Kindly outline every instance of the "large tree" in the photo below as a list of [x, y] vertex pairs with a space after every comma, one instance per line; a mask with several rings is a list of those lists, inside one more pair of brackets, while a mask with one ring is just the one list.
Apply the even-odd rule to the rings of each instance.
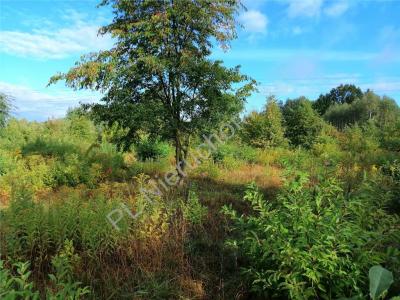
[[374, 123], [378, 128], [383, 129], [387, 127], [393, 127], [400, 115], [400, 110], [394, 99], [392, 99], [386, 96], [381, 97], [368, 89], [361, 98], [356, 100], [350, 104], [346, 103], [342, 104], [336, 104], [330, 107], [324, 114], [324, 119], [342, 131], [346, 127], [357, 123], [362, 125], [369, 121]]
[[313, 107], [321, 116], [327, 111], [329, 107], [335, 104], [346, 104], [344, 103], [350, 104], [356, 100], [362, 98], [363, 94], [362, 90], [354, 85], [350, 84], [342, 84], [335, 88], [334, 88], [328, 93], [324, 95], [321, 94], [317, 100], [313, 103]]
[[232, 68], [225, 68], [220, 61], [213, 61], [210, 57], [212, 47], [215, 41], [225, 48], [229, 47], [229, 41], [235, 37], [235, 16], [241, 7], [239, 0], [113, 0], [104, 0], [100, 5], [112, 5], [114, 14], [113, 22], [99, 30], [100, 34], [111, 34], [116, 43], [111, 50], [87, 55], [66, 73], [53, 76], [50, 83], [63, 79], [67, 85], [75, 89], [90, 88], [105, 92], [103, 103], [91, 106], [93, 115], [100, 121], [110, 124], [117, 122], [121, 126], [128, 129], [127, 139], [130, 143], [140, 129], [160, 137], [171, 139], [175, 145], [177, 165], [182, 162], [187, 156], [192, 135], [211, 130], [241, 111], [246, 98], [253, 89], [254, 81], [241, 74], [238, 67]]

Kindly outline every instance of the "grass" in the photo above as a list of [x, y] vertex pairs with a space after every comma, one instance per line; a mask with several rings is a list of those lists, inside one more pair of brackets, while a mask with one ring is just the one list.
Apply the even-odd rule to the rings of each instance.
[[[1, 255], [10, 276], [18, 276], [18, 271], [14, 266], [14, 262], [27, 262], [32, 273], [29, 277], [35, 289], [43, 295], [49, 286], [57, 293], [63, 292], [61, 285], [54, 285], [48, 274], [57, 274], [53, 261], [62, 254], [66, 242], [72, 242], [74, 261], [65, 261], [70, 268], [69, 275], [71, 282], [82, 282], [81, 287], [88, 287], [91, 291], [83, 298], [94, 299], [247, 299], [254, 297], [250, 290], [249, 285], [241, 275], [241, 267], [247, 262], [226, 246], [225, 241], [233, 237], [232, 221], [220, 212], [223, 206], [229, 205], [240, 215], [252, 215], [254, 211], [247, 201], [242, 201], [249, 183], [254, 181], [266, 202], [278, 206], [277, 197], [287, 182], [295, 181], [297, 172], [305, 172], [310, 175], [310, 181], [313, 185], [319, 182], [320, 176], [350, 178], [351, 188], [349, 193], [353, 195], [365, 176], [379, 184], [380, 180], [377, 167], [368, 165], [361, 169], [354, 163], [348, 161], [345, 170], [341, 164], [324, 165], [325, 156], [316, 156], [304, 150], [275, 149], [261, 150], [231, 144], [190, 172], [183, 185], [170, 190], [152, 203], [147, 203], [138, 187], [147, 185], [146, 178], [158, 178], [173, 168], [174, 161], [171, 155], [140, 162], [133, 151], [122, 152], [109, 142], [92, 140], [86, 136], [84, 143], [76, 136], [69, 136], [62, 128], [62, 123], [53, 122], [50, 129], [36, 123], [43, 138], [38, 142], [33, 132], [24, 139], [16, 138], [18, 145], [12, 145], [8, 139], [1, 138], [0, 181]], [[119, 224], [121, 231], [115, 230], [107, 220], [106, 215], [122, 203], [126, 204], [132, 213], [144, 206], [144, 214], [134, 220], [125, 215]], [[380, 185], [383, 192], [375, 189], [376, 197], [391, 196], [392, 184], [386, 179]], [[23, 123], [13, 124], [9, 130], [19, 131], [14, 128], [30, 126]], [[283, 176], [289, 171], [294, 172], [294, 177]]]

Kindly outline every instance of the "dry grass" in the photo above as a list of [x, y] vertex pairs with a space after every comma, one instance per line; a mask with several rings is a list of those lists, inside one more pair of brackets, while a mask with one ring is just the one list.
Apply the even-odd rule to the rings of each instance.
[[260, 188], [266, 189], [279, 187], [281, 184], [281, 180], [279, 176], [279, 169], [273, 166], [269, 166], [267, 167], [259, 165], [252, 164], [248, 164], [242, 166], [237, 169], [231, 170], [221, 170], [220, 180], [221, 182], [231, 184], [246, 184], [251, 182], [255, 182]]
[[[225, 252], [224, 241], [228, 236], [226, 219], [219, 211], [224, 204], [231, 204], [239, 211], [245, 212], [249, 209], [242, 199], [247, 184], [254, 181], [267, 196], [266, 199], [271, 199], [281, 184], [280, 171], [277, 167], [243, 163], [230, 170], [221, 166], [213, 166], [218, 169], [216, 178], [201, 173], [187, 179], [188, 184], [196, 186], [196, 191], [202, 204], [208, 207], [208, 214], [202, 225], [194, 227], [178, 215], [170, 216], [169, 220], [159, 220], [169, 224], [168, 229], [160, 235], [150, 233], [143, 238], [131, 238], [119, 242], [118, 247], [104, 253], [97, 253], [95, 257], [77, 248], [83, 263], [76, 273], [81, 281], [86, 285], [90, 285], [95, 291], [96, 296], [111, 299], [118, 295], [130, 295], [132, 299], [149, 299], [149, 295], [136, 295], [137, 290], [144, 289], [153, 290], [170, 288], [173, 295], [188, 299], [243, 299], [243, 285], [236, 275], [238, 271], [233, 258]], [[51, 191], [45, 190], [36, 192], [35, 199], [45, 204], [60, 203], [72, 197], [80, 198], [84, 202], [93, 199], [111, 199], [116, 198], [135, 201], [134, 187], [131, 182], [102, 182], [95, 188], [90, 189], [83, 185], [75, 187], [60, 187]], [[185, 197], [186, 192], [184, 188], [171, 191], [164, 201], [171, 201]], [[8, 195], [0, 193], [0, 205], [7, 205]], [[166, 282], [168, 287], [158, 287]], [[142, 283], [151, 285], [143, 287]]]

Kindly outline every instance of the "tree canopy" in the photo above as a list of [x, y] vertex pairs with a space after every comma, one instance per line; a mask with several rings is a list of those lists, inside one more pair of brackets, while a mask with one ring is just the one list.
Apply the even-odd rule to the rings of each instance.
[[0, 93], [0, 127], [4, 127], [9, 116], [10, 110], [10, 106], [9, 97], [6, 95], [2, 93]]
[[360, 99], [363, 95], [363, 93], [360, 88], [356, 87], [355, 85], [349, 84], [342, 84], [335, 88], [334, 88], [328, 93], [324, 95], [321, 94], [317, 100], [313, 103], [313, 107], [321, 116], [327, 111], [329, 107], [335, 104], [346, 104], [344, 103], [350, 104], [356, 100], [356, 99]]
[[332, 105], [326, 112], [324, 115], [324, 119], [336, 127], [341, 130], [350, 125], [358, 123], [359, 124], [363, 124], [370, 120], [374, 122], [380, 128], [388, 127], [393, 127], [393, 125], [400, 116], [400, 110], [395, 101], [395, 100], [385, 96], [381, 97], [373, 92], [368, 90], [360, 99], [358, 99], [351, 103], [337, 104]]
[[286, 127], [286, 136], [292, 145], [297, 146], [302, 146], [306, 148], [310, 148], [321, 131], [323, 125], [323, 121], [313, 109], [312, 106], [311, 101], [304, 97], [300, 97], [295, 99], [288, 99], [283, 108], [283, 115]]
[[262, 148], [267, 147], [281, 146], [287, 143], [284, 136], [285, 132], [283, 126], [283, 119], [281, 110], [274, 96], [270, 96], [267, 101], [265, 108], [261, 113], [253, 112], [244, 119], [242, 126], [242, 130], [243, 140], [247, 143], [253, 146]]
[[225, 49], [229, 47], [229, 41], [236, 36], [234, 16], [242, 6], [237, 0], [219, 0], [215, 1], [201, 0], [195, 1], [189, 0], [173, 1], [105, 0], [99, 5], [112, 5], [115, 19], [110, 24], [101, 28], [100, 34], [111, 34], [116, 42], [112, 49], [87, 55], [66, 73], [53, 76], [50, 80], [50, 84], [59, 80], [65, 80], [67, 85], [75, 89], [90, 88], [104, 92], [102, 103], [90, 106], [96, 119], [110, 125], [116, 122], [128, 130], [125, 141], [130, 144], [140, 129], [160, 137], [173, 140], [176, 148], [176, 162], [178, 163], [187, 156], [191, 138], [194, 134], [211, 130], [238, 113], [242, 110], [245, 99], [253, 89], [255, 82], [240, 72], [239, 67], [229, 68], [224, 67], [221, 61], [213, 61], [210, 57], [214, 39]]

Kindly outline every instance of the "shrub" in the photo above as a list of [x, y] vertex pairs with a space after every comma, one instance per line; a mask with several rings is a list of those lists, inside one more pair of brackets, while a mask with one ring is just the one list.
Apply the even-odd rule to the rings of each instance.
[[29, 262], [19, 262], [12, 264], [16, 269], [16, 274], [14, 275], [7, 269], [5, 268], [3, 260], [0, 260], [0, 299], [7, 299], [11, 300], [16, 299], [40, 299], [38, 291], [35, 291], [33, 283], [29, 279], [31, 273], [29, 270]]
[[304, 97], [291, 100], [287, 100], [283, 108], [283, 115], [286, 127], [286, 136], [294, 147], [301, 146], [305, 148], [310, 148], [313, 144], [323, 128], [323, 121], [313, 109], [310, 101]]
[[76, 300], [80, 299], [85, 295], [90, 293], [89, 287], [82, 287], [80, 282], [75, 281], [74, 276], [74, 269], [80, 261], [80, 257], [75, 253], [72, 241], [66, 240], [62, 249], [57, 255], [53, 257], [52, 261], [52, 265], [55, 271], [55, 274], [51, 274], [49, 275], [52, 287], [47, 289], [46, 295], [46, 299], [52, 300], [65, 299], [72, 299]]
[[140, 139], [140, 140], [135, 146], [135, 151], [138, 156], [139, 159], [143, 161], [150, 159], [155, 159], [167, 157], [171, 152], [171, 149], [168, 143], [157, 141], [159, 140], [153, 140], [146, 136], [145, 136]]
[[261, 148], [281, 146], [286, 146], [287, 142], [284, 137], [284, 133], [282, 113], [278, 103], [274, 96], [270, 96], [267, 100], [265, 108], [261, 113], [253, 112], [246, 116], [242, 124], [241, 135], [244, 142], [251, 146]]
[[382, 168], [382, 170], [383, 174], [387, 176], [389, 180], [388, 188], [390, 192], [390, 197], [391, 199], [389, 203], [389, 209], [394, 212], [400, 213], [400, 160], [394, 160], [396, 161], [386, 163]]
[[154, 175], [160, 175], [169, 170], [171, 166], [169, 162], [166, 158], [162, 158], [164, 159], [154, 160], [150, 159], [146, 161], [139, 161], [132, 163], [132, 165], [128, 168], [128, 172], [129, 176], [136, 176], [140, 174], [145, 174], [153, 176]]
[[[88, 287], [80, 287], [82, 283], [73, 281], [72, 274], [71, 263], [73, 259], [77, 260], [78, 256], [74, 255], [72, 244], [67, 240], [65, 246], [61, 253], [53, 258], [53, 265], [55, 269], [55, 274], [49, 274], [50, 281], [53, 286], [46, 287], [46, 299], [52, 300], [71, 299], [75, 300], [82, 299], [82, 296], [89, 293], [90, 291]], [[40, 299], [40, 293], [35, 287], [34, 283], [30, 280], [31, 274], [29, 262], [17, 262], [12, 265], [16, 270], [16, 274], [15, 275], [4, 266], [4, 261], [0, 260], [0, 295], [1, 299], [13, 300], [14, 299]]]
[[219, 162], [223, 162], [224, 158], [227, 157], [231, 157], [235, 159], [240, 160], [251, 163], [255, 163], [257, 160], [257, 156], [258, 154], [256, 149], [246, 145], [231, 144], [227, 143], [228, 144], [222, 144], [218, 147], [216, 151], [212, 152], [212, 157], [213, 161], [217, 163]]
[[238, 216], [232, 208], [224, 207], [223, 211], [234, 221], [233, 228], [238, 237], [228, 241], [228, 245], [235, 248], [244, 258], [243, 274], [250, 284], [252, 291], [267, 298], [284, 294], [293, 299], [312, 299], [319, 298], [334, 299], [339, 297], [366, 294], [367, 289], [366, 285], [369, 268], [375, 264], [382, 263], [387, 259], [384, 246], [392, 242], [399, 220], [395, 218], [388, 218], [382, 210], [371, 202], [361, 198], [346, 199], [339, 183], [333, 178], [321, 181], [318, 186], [312, 187], [306, 174], [298, 173], [287, 183], [283, 191], [278, 195], [276, 205], [266, 202], [254, 184], [249, 186], [244, 199], [249, 202], [254, 210], [254, 214]]
[[199, 225], [207, 214], [208, 213], [208, 209], [200, 203], [199, 199], [196, 193], [193, 189], [189, 190], [188, 198], [186, 202], [182, 202], [181, 207], [182, 205], [182, 211], [184, 219], [188, 220], [191, 224]]

